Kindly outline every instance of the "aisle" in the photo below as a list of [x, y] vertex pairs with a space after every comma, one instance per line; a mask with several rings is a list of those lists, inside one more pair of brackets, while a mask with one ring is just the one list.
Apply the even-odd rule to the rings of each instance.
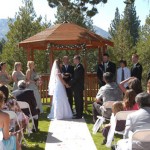
[[96, 147], [91, 136], [87, 126], [84, 119], [72, 119], [70, 120], [59, 120], [51, 121], [48, 134], [46, 143], [45, 150], [96, 150]]

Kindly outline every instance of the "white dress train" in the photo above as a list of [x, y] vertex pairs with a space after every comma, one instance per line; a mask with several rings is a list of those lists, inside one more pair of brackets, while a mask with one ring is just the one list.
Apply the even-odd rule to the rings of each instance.
[[69, 104], [68, 99], [66, 92], [66, 90], [64, 86], [59, 78], [58, 74], [61, 74], [57, 72], [59, 71], [56, 71], [55, 82], [55, 86], [53, 88], [53, 93], [52, 106], [50, 112], [50, 114], [46, 117], [49, 119], [59, 119], [57, 120], [64, 119], [71, 119], [72, 117], [72, 112]]

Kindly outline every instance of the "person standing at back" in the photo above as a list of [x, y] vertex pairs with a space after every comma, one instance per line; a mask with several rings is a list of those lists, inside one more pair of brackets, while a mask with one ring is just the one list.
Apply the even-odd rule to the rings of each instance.
[[74, 71], [74, 75], [70, 82], [70, 84], [73, 90], [75, 103], [76, 115], [72, 118], [74, 119], [78, 119], [82, 118], [83, 112], [83, 98], [84, 82], [84, 70], [83, 66], [80, 62], [80, 57], [79, 55], [75, 55], [73, 59], [75, 66]]
[[[74, 72], [74, 67], [73, 66], [69, 64], [69, 60], [68, 56], [64, 56], [63, 59], [63, 64], [62, 68], [63, 78], [64, 79], [66, 83], [70, 83], [69, 82], [73, 76]], [[71, 109], [72, 111], [73, 103], [73, 95], [72, 88], [66, 88], [67, 95]]]
[[[120, 84], [120, 82], [126, 80], [124, 79], [128, 79], [131, 75], [129, 68], [127, 68], [127, 64], [125, 60], [120, 60], [120, 68], [117, 69], [117, 83]], [[125, 89], [128, 85], [127, 82], [126, 84], [124, 84]]]
[[137, 54], [133, 54], [132, 56], [132, 60], [133, 66], [131, 69], [131, 77], [135, 77], [139, 79], [141, 82], [142, 76], [142, 69], [143, 71], [142, 66], [138, 61], [139, 61], [139, 56]]
[[103, 62], [102, 63], [98, 65], [97, 74], [98, 80], [99, 78], [99, 83], [100, 87], [106, 84], [105, 83], [103, 80], [103, 74], [106, 72], [111, 72], [115, 78], [116, 69], [116, 65], [112, 62], [110, 61], [109, 56], [106, 52], [104, 55], [103, 53]]

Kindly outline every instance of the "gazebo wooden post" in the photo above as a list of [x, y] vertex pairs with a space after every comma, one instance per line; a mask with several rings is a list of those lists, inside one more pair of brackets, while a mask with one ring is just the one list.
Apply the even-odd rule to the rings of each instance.
[[85, 82], [84, 87], [85, 85], [84, 97], [85, 107], [85, 111], [87, 111], [88, 102], [87, 99], [87, 92], [86, 88], [88, 87], [86, 87], [87, 83], [86, 85], [87, 79], [87, 68], [86, 55], [87, 51], [86, 51], [84, 56], [83, 59], [84, 66], [85, 74]]
[[29, 46], [27, 49], [27, 60], [30, 61], [31, 59], [31, 48]]
[[51, 47], [49, 55], [50, 65], [50, 71], [51, 73], [51, 69], [53, 64], [53, 49]]
[[98, 47], [98, 64], [100, 64], [102, 60], [102, 56], [101, 47]]
[[107, 45], [105, 45], [101, 48], [103, 48], [103, 54], [106, 53], [107, 47]]
[[34, 50], [32, 48], [30, 52], [31, 56], [31, 60], [34, 61]]
[[[53, 62], [53, 49], [51, 47], [49, 55], [50, 65], [50, 73], [52, 68]], [[50, 96], [50, 106], [52, 103], [52, 96]]]

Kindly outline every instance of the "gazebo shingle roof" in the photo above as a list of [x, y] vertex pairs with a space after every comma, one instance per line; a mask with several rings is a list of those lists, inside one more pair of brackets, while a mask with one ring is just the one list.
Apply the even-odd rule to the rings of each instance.
[[107, 39], [104, 38], [86, 29], [75, 24], [69, 23], [61, 23], [63, 24], [58, 24], [46, 29], [43, 31], [19, 43], [19, 46], [22, 47], [27, 48], [29, 47], [33, 49], [46, 49], [49, 43], [66, 45], [81, 44], [86, 44], [87, 47], [101, 47], [107, 44], [108, 45], [113, 46], [113, 43]]

